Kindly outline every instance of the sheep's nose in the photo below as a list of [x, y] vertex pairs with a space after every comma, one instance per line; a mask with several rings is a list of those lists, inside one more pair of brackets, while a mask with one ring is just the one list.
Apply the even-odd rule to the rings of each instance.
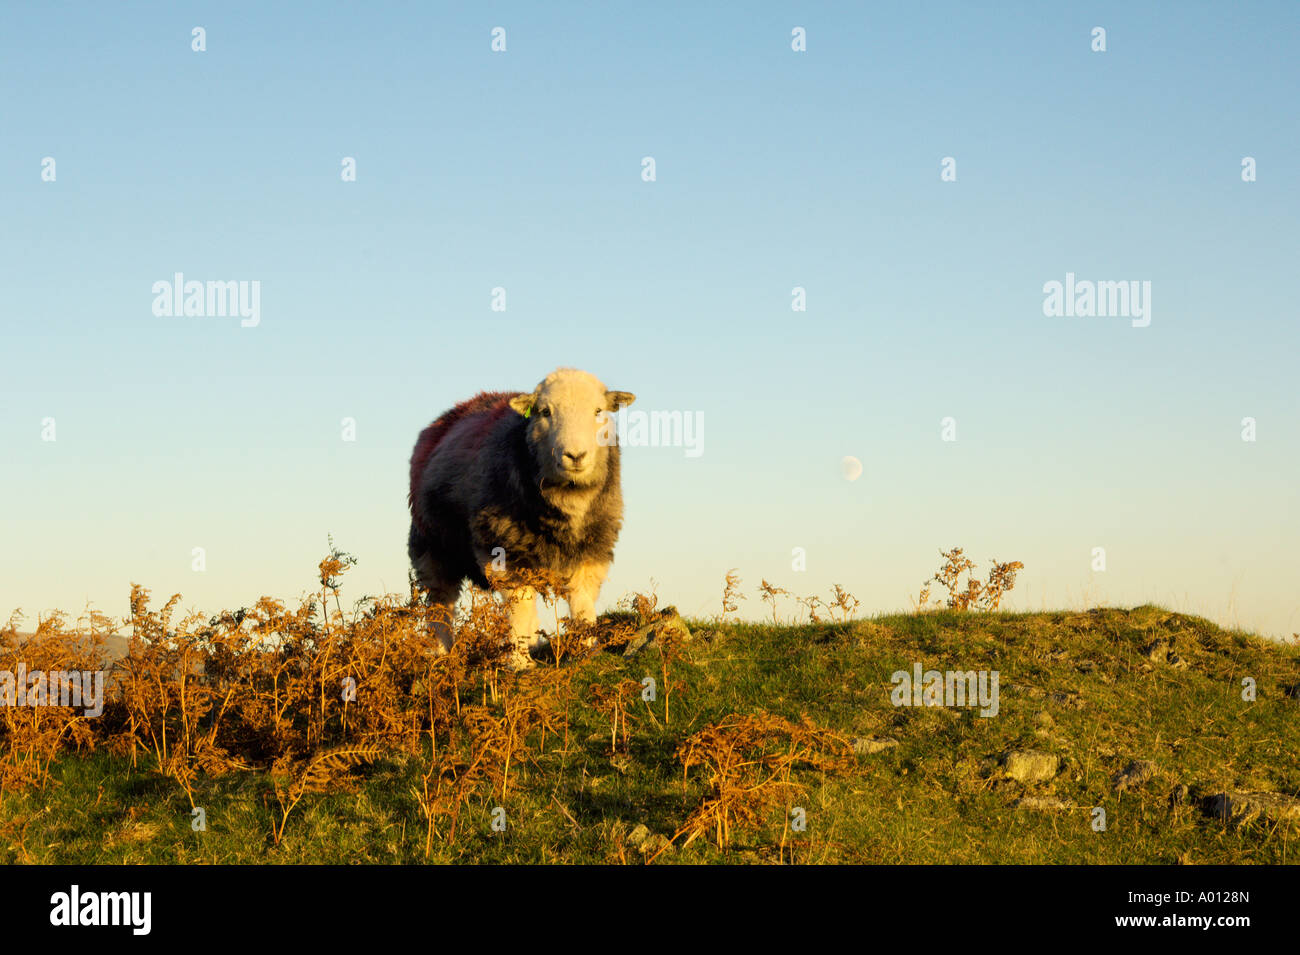
[[570, 451], [566, 451], [563, 456], [566, 467], [578, 467], [582, 465], [587, 456], [587, 451], [582, 451], [574, 452]]

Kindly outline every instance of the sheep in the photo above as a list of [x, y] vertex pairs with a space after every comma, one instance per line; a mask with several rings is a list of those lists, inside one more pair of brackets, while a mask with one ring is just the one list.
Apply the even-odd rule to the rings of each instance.
[[[593, 374], [571, 368], [558, 368], [529, 393], [483, 392], [451, 408], [421, 432], [410, 461], [408, 554], [418, 583], [427, 591], [426, 601], [447, 611], [436, 628], [442, 648], [450, 650], [453, 638], [448, 620], [464, 580], [490, 591], [489, 573], [504, 561], [507, 569], [540, 570], [556, 573], [574, 621], [595, 622], [595, 601], [608, 572], [623, 519], [619, 449], [613, 427], [613, 413], [635, 401], [632, 393], [607, 389]], [[540, 646], [534, 589], [521, 585], [505, 592], [511, 632], [510, 665], [517, 670], [533, 665], [530, 651]]]

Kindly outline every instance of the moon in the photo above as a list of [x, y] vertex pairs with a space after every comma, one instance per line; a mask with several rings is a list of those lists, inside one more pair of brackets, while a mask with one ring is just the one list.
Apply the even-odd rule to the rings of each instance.
[[849, 481], [856, 481], [862, 474], [864, 469], [860, 460], [852, 456], [847, 456], [842, 459], [841, 467], [844, 478]]

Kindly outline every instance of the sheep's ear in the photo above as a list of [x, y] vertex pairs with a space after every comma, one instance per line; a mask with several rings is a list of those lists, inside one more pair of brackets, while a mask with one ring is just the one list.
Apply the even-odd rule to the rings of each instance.
[[621, 407], [631, 405], [635, 400], [635, 395], [628, 392], [611, 390], [606, 392], [606, 399], [610, 409], [616, 411]]
[[534, 401], [534, 395], [530, 393], [526, 394], [517, 394], [508, 401], [511, 408], [526, 418], [530, 416]]

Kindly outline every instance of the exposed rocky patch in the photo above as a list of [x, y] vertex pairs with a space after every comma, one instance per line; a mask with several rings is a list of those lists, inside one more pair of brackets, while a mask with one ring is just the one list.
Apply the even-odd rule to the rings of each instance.
[[1166, 665], [1178, 670], [1187, 669], [1189, 665], [1186, 659], [1174, 650], [1176, 638], [1162, 636], [1143, 648], [1142, 652], [1144, 657], [1154, 663]]
[[889, 737], [872, 736], [868, 737], [855, 737], [852, 741], [852, 747], [855, 754], [864, 755], [874, 754], [899, 746], [898, 741]]
[[1226, 791], [1207, 796], [1201, 805], [1207, 815], [1236, 826], [1258, 823], [1270, 827], [1286, 824], [1300, 824], [1300, 799], [1280, 793], [1249, 791]]
[[639, 618], [640, 624], [623, 651], [623, 656], [628, 659], [667, 636], [674, 636], [684, 641], [689, 641], [693, 635], [674, 607], [668, 607], [652, 619]]
[[1007, 776], [1026, 785], [1049, 781], [1056, 776], [1060, 765], [1059, 756], [1034, 750], [1012, 750], [1005, 755], [1002, 765]]
[[670, 840], [661, 834], [653, 833], [645, 824], [638, 824], [627, 836], [626, 843], [644, 856], [651, 856], [659, 852], [670, 844]]

